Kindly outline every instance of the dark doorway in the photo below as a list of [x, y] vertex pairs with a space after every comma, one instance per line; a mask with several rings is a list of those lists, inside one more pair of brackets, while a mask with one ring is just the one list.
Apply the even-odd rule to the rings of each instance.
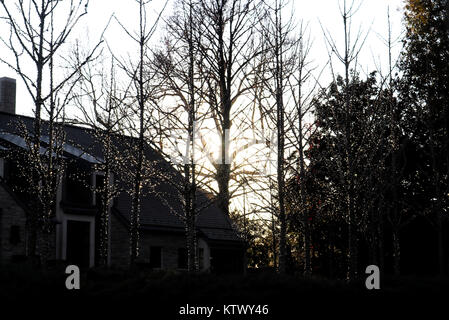
[[89, 252], [90, 248], [90, 222], [68, 220], [67, 223], [67, 261], [71, 264], [77, 265], [79, 267], [89, 267], [89, 260], [90, 256]]
[[151, 246], [150, 249], [150, 267], [156, 269], [160, 269], [162, 266], [162, 247], [158, 246]]

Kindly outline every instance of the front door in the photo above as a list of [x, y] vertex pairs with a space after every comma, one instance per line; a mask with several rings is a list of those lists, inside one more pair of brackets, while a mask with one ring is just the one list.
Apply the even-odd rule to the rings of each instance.
[[79, 267], [89, 267], [90, 253], [90, 222], [69, 220], [67, 222], [67, 262], [71, 264], [77, 265]]

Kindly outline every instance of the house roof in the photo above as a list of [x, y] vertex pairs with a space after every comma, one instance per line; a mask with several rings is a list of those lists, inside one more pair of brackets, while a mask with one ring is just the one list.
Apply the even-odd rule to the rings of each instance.
[[[159, 196], [151, 192], [145, 193], [141, 200], [141, 212], [140, 219], [141, 227], [145, 230], [151, 230], [155, 229], [164, 230], [169, 229], [175, 231], [183, 232], [184, 224], [180, 217], [183, 217], [182, 202], [173, 184], [159, 181], [156, 191]], [[64, 130], [66, 134], [66, 143], [63, 149], [68, 155], [94, 164], [103, 159], [102, 148], [90, 129], [71, 125], [64, 125]], [[200, 233], [211, 240], [241, 242], [242, 240], [234, 229], [228, 216], [217, 207], [214, 203], [210, 203], [199, 215], [196, 222]], [[34, 119], [30, 117], [0, 112], [0, 132], [5, 132], [9, 134], [18, 134], [17, 129], [20, 120], [31, 132]], [[147, 159], [157, 164], [161, 170], [168, 170], [172, 179], [181, 181], [181, 176], [168, 161], [167, 161], [155, 150], [146, 144], [145, 154]], [[121, 191], [116, 203], [115, 212], [122, 216], [124, 223], [130, 222], [131, 198], [129, 194]], [[197, 191], [198, 203], [208, 203], [206, 194], [201, 191]], [[43, 129], [44, 137], [46, 128], [44, 122]], [[5, 147], [0, 139], [0, 148]], [[125, 137], [129, 140], [133, 138]]]

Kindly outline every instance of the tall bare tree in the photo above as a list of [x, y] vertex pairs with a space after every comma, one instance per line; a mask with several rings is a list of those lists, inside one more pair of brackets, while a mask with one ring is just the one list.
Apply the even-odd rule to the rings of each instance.
[[202, 73], [206, 80], [206, 86], [205, 99], [210, 108], [215, 127], [220, 137], [220, 147], [219, 160], [214, 165], [213, 177], [218, 186], [218, 206], [228, 215], [230, 200], [235, 194], [235, 190], [230, 190], [230, 182], [233, 176], [232, 164], [235, 154], [231, 154], [229, 146], [230, 142], [231, 127], [237, 125], [241, 111], [246, 105], [244, 98], [255, 85], [251, 78], [256, 74], [252, 62], [261, 52], [257, 45], [257, 38], [255, 32], [255, 27], [258, 22], [257, 7], [260, 1], [254, 0], [208, 0], [200, 2], [195, 13], [199, 18], [199, 25], [201, 37], [197, 43], [202, 61]]
[[[313, 119], [311, 113], [313, 106], [311, 99], [315, 90], [319, 84], [318, 80], [320, 75], [314, 80], [312, 74], [313, 69], [310, 65], [309, 54], [311, 47], [311, 42], [306, 36], [306, 31], [302, 24], [299, 29], [299, 38], [296, 45], [295, 51], [296, 63], [295, 70], [289, 83], [292, 98], [295, 106], [294, 111], [286, 113], [287, 122], [291, 132], [287, 134], [286, 139], [293, 148], [296, 155], [293, 159], [293, 163], [289, 163], [289, 170], [294, 172], [299, 182], [299, 198], [294, 193], [293, 197], [289, 197], [289, 201], [296, 206], [296, 209], [302, 218], [304, 261], [304, 274], [306, 277], [312, 275], [311, 242], [311, 214], [308, 209], [308, 203], [305, 185], [307, 170], [305, 151], [310, 143], [309, 139], [314, 133], [315, 128], [312, 124]], [[314, 84], [309, 91], [305, 89], [307, 83], [313, 79]]]
[[149, 183], [149, 177], [151, 169], [151, 165], [146, 157], [146, 139], [153, 140], [146, 136], [150, 134], [149, 128], [154, 124], [150, 123], [153, 119], [149, 114], [153, 113], [154, 104], [156, 103], [155, 88], [152, 81], [156, 75], [146, 72], [145, 64], [151, 62], [149, 46], [150, 41], [155, 31], [162, 13], [167, 3], [152, 23], [149, 22], [150, 16], [148, 10], [150, 1], [139, 0], [135, 0], [139, 12], [138, 26], [136, 31], [129, 30], [122, 22], [117, 19], [116, 20], [128, 36], [131, 41], [137, 45], [137, 56], [134, 61], [126, 61], [123, 59], [117, 59], [118, 64], [130, 82], [129, 100], [124, 101], [128, 109], [127, 112], [128, 115], [126, 132], [136, 139], [129, 139], [128, 154], [131, 165], [128, 174], [132, 183], [130, 190], [132, 201], [130, 224], [130, 267], [135, 266], [139, 253], [140, 207], [143, 187]]
[[[357, 277], [357, 229], [355, 201], [354, 162], [355, 157], [352, 139], [351, 124], [350, 120], [352, 107], [351, 104], [351, 91], [345, 90], [345, 120], [341, 124], [344, 128], [344, 140], [345, 160], [346, 164], [344, 168], [342, 163], [338, 164], [340, 168], [341, 178], [346, 186], [345, 194], [346, 212], [346, 218], [348, 226], [348, 280], [352, 280]], [[352, 40], [351, 19], [361, 6], [353, 0], [349, 6], [346, 0], [344, 0], [342, 9], [340, 6], [340, 12], [343, 24], [344, 44], [344, 52], [342, 53], [338, 50], [337, 45], [334, 40], [328, 32], [324, 32], [327, 44], [331, 53], [336, 55], [337, 59], [343, 64], [344, 70], [344, 81], [346, 88], [350, 88], [350, 76], [351, 68], [355, 69], [358, 56], [366, 39], [362, 34], [360, 28], [354, 40]]]
[[79, 74], [71, 100], [79, 108], [79, 115], [72, 120], [75, 124], [87, 127], [90, 131], [96, 143], [100, 146], [103, 157], [99, 161], [95, 169], [101, 173], [101, 183], [97, 180], [93, 191], [97, 195], [96, 199], [99, 210], [98, 228], [99, 232], [98, 243], [98, 259], [96, 265], [105, 267], [109, 265], [110, 219], [110, 215], [112, 202], [121, 190], [119, 183], [119, 174], [124, 166], [123, 156], [118, 148], [122, 145], [122, 124], [125, 112], [122, 108], [123, 101], [127, 96], [127, 92], [120, 92], [117, 83], [114, 58], [111, 58], [110, 71], [106, 71], [108, 66], [104, 58], [95, 65], [89, 64], [79, 70]]
[[[183, 203], [183, 215], [175, 210], [171, 211], [179, 216], [185, 225], [188, 263], [188, 272], [195, 272], [199, 269], [197, 249], [196, 220], [201, 211], [205, 207], [204, 198], [202, 203], [198, 203], [197, 192], [202, 185], [202, 180], [198, 179], [198, 170], [201, 171], [202, 165], [198, 163], [197, 155], [199, 134], [198, 127], [204, 117], [199, 110], [201, 106], [204, 81], [199, 71], [201, 62], [198, 56], [198, 50], [197, 41], [200, 37], [197, 26], [199, 22], [198, 17], [194, 12], [199, 2], [190, 0], [181, 0], [176, 3], [177, 10], [175, 14], [168, 19], [166, 23], [167, 35], [164, 40], [165, 46], [155, 54], [154, 62], [152, 66], [158, 75], [159, 85], [161, 95], [168, 100], [175, 99], [175, 103], [170, 101], [165, 103], [174, 106], [160, 105], [158, 111], [158, 128], [161, 144], [155, 147], [164, 155], [172, 160], [172, 164], [183, 173], [182, 183], [179, 185], [179, 179], [172, 179], [168, 180], [178, 192]], [[177, 161], [177, 157], [181, 157], [181, 161]], [[183, 137], [180, 142], [178, 136]]]

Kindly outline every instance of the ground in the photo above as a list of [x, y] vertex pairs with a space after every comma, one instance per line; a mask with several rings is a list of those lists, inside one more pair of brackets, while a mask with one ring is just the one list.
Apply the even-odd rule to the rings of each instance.
[[[165, 272], [153, 273], [146, 271], [125, 272], [116, 270], [93, 270], [82, 272], [81, 289], [68, 291], [65, 287], [65, 280], [67, 276], [61, 268], [51, 268], [45, 273], [34, 271], [26, 266], [5, 267], [0, 274], [0, 298], [4, 307], [15, 308], [17, 313], [27, 310], [24, 306], [37, 305], [36, 312], [45, 312], [45, 307], [50, 305], [50, 310], [63, 309], [66, 314], [78, 314], [84, 318], [88, 312], [99, 312], [104, 315], [111, 313], [139, 314], [140, 319], [278, 319], [305, 319], [305, 315], [321, 316], [326, 315], [360, 315], [359, 320], [374, 315], [391, 315], [395, 312], [400, 315], [418, 308], [435, 312], [435, 307], [445, 307], [438, 298], [447, 297], [449, 290], [449, 278], [386, 278], [381, 282], [382, 289], [375, 291], [365, 289], [364, 280], [350, 284], [343, 281], [334, 281], [316, 278], [307, 280], [297, 276], [281, 276], [271, 273], [240, 275], [190, 275]], [[228, 314], [224, 315], [224, 308], [229, 305], [254, 306], [252, 315], [238, 315], [237, 307], [227, 307]], [[203, 307], [214, 308], [214, 312], [209, 317], [205, 314], [179, 314], [188, 309], [194, 312], [203, 312]], [[46, 314], [55, 316], [59, 313]]]

